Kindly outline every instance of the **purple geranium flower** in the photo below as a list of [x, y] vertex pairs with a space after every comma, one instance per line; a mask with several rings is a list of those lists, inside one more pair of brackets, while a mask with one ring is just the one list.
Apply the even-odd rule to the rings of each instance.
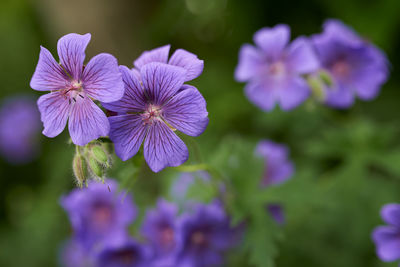
[[101, 267], [149, 267], [149, 250], [145, 247], [141, 245], [137, 242], [135, 240], [126, 238], [124, 241], [111, 243], [104, 247], [103, 249], [96, 258], [96, 266]]
[[83, 65], [86, 47], [90, 41], [91, 35], [68, 34], [59, 39], [57, 47], [60, 60], [60, 64], [57, 63], [47, 48], [41, 47], [39, 61], [30, 84], [33, 89], [40, 91], [51, 91], [51, 93], [41, 96], [38, 101], [39, 108], [44, 126], [43, 134], [50, 138], [61, 134], [69, 118], [69, 130], [72, 141], [78, 145], [84, 145], [99, 137], [108, 135], [110, 126], [107, 118], [101, 109], [92, 100], [98, 100], [105, 103], [118, 100], [123, 96], [124, 88], [117, 61], [112, 55], [103, 53], [92, 58], [86, 66]]
[[258, 143], [255, 151], [256, 155], [263, 157], [265, 161], [265, 169], [261, 184], [265, 186], [276, 184], [280, 184], [284, 182], [289, 179], [293, 175], [294, 169], [293, 163], [288, 159], [289, 150], [286, 146], [279, 144], [273, 142], [268, 140], [263, 140]]
[[179, 235], [179, 231], [177, 225], [178, 207], [174, 204], [170, 203], [160, 198], [155, 209], [147, 211], [146, 215], [142, 224], [141, 233], [150, 243], [153, 249], [154, 255], [153, 265], [156, 266], [169, 265], [173, 266], [176, 254], [180, 247], [178, 235]]
[[184, 68], [156, 62], [152, 62], [142, 66], [139, 71], [135, 69], [131, 70], [124, 66], [120, 67], [125, 85], [125, 95], [120, 101], [104, 104], [106, 108], [120, 115], [109, 117], [111, 127], [110, 138], [115, 143], [115, 153], [123, 160], [127, 160], [136, 154], [144, 140], [144, 157], [148, 165], [155, 173], [168, 166], [178, 166], [188, 159], [188, 149], [182, 140], [174, 133], [175, 129], [191, 136], [198, 136], [204, 131], [208, 124], [208, 113], [206, 109], [206, 103], [203, 97], [195, 87], [182, 84], [187, 78], [188, 71]]
[[61, 253], [61, 262], [62, 266], [69, 267], [86, 267], [95, 266], [94, 263], [94, 259], [93, 254], [80, 244], [81, 243], [74, 239], [71, 239], [66, 242], [62, 248]]
[[239, 55], [239, 62], [235, 72], [235, 77], [237, 81], [248, 82], [245, 88], [245, 93], [249, 100], [262, 109], [266, 111], [272, 110], [277, 102], [283, 110], [289, 110], [294, 108], [306, 100], [310, 93], [310, 89], [303, 75], [314, 72], [318, 67], [318, 61], [310, 43], [305, 37], [299, 37], [289, 45], [290, 33], [290, 28], [286, 25], [278, 25], [273, 28], [264, 28], [256, 32], [254, 36], [254, 40], [256, 47], [248, 44], [242, 45]]
[[353, 104], [355, 95], [364, 100], [369, 100], [375, 98], [379, 92], [381, 85], [388, 79], [388, 62], [386, 57], [383, 52], [369, 42], [359, 37], [353, 30], [337, 20], [328, 20], [324, 25], [324, 33], [313, 36], [312, 40], [320, 60], [321, 67], [330, 74], [332, 81], [332, 85], [325, 85], [325, 103], [330, 106], [338, 108], [347, 108]]
[[73, 190], [69, 195], [65, 196], [61, 199], [61, 204], [68, 214], [77, 239], [88, 248], [107, 239], [118, 239], [126, 235], [126, 228], [134, 219], [136, 215], [136, 208], [132, 201], [131, 195], [124, 192], [118, 192], [118, 186], [116, 182], [112, 180], [106, 180], [105, 184], [96, 182], [90, 182], [88, 188]]
[[231, 228], [229, 219], [225, 213], [221, 204], [217, 202], [214, 202], [208, 205], [200, 204], [194, 207], [194, 212], [183, 214], [179, 222], [182, 241], [182, 249], [178, 255], [176, 266], [188, 266], [198, 267], [220, 265], [222, 262], [222, 252], [235, 245], [237, 237], [235, 231]]
[[384, 222], [388, 224], [387, 226], [380, 226], [375, 229], [372, 234], [372, 238], [376, 246], [376, 251], [379, 258], [384, 261], [394, 261], [400, 259], [400, 204], [388, 204], [382, 207], [381, 214], [382, 219], [383, 218]]
[[26, 96], [15, 96], [3, 100], [0, 109], [0, 153], [8, 162], [15, 164], [21, 164], [29, 162], [37, 156], [39, 147], [37, 137], [40, 131], [40, 116], [34, 100]]

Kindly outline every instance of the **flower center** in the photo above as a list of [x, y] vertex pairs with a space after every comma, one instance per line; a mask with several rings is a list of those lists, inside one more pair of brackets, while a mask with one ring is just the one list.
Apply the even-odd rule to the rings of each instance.
[[283, 62], [279, 61], [277, 61], [269, 66], [268, 71], [270, 75], [278, 79], [282, 78], [285, 75], [286, 71], [285, 65]]
[[191, 243], [197, 246], [205, 246], [207, 245], [207, 241], [206, 237], [204, 233], [200, 231], [195, 231], [191, 236]]
[[341, 60], [342, 61], [337, 61], [337, 62], [333, 64], [332, 69], [331, 69], [333, 74], [336, 76], [341, 77], [346, 77], [350, 72], [350, 68], [349, 64], [345, 61]]
[[71, 82], [70, 82], [69, 86], [65, 89], [64, 90], [62, 93], [65, 99], [69, 99], [69, 101], [73, 100], [75, 102], [77, 101], [77, 97], [79, 97], [83, 99], [85, 96], [83, 89], [82, 83], [75, 80]]
[[95, 203], [93, 207], [92, 219], [97, 229], [104, 229], [106, 228], [110, 225], [112, 217], [112, 209], [109, 205], [102, 203]]
[[122, 249], [122, 250], [115, 252], [116, 253], [112, 256], [113, 260], [125, 266], [132, 265], [137, 259], [137, 252], [131, 249]]
[[144, 124], [152, 124], [154, 121], [161, 120], [161, 115], [162, 111], [161, 108], [150, 103], [142, 115], [142, 119]]
[[161, 231], [160, 235], [161, 243], [164, 247], [167, 247], [171, 245], [174, 241], [174, 231], [169, 227], [164, 227]]

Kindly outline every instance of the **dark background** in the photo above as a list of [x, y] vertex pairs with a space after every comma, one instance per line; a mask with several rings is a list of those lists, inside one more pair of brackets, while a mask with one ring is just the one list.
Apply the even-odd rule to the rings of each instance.
[[[23, 92], [39, 98], [40, 94], [30, 89], [29, 82], [37, 63], [40, 45], [46, 46], [56, 57], [56, 43], [61, 36], [71, 32], [92, 34], [86, 61], [98, 53], [107, 52], [114, 54], [121, 64], [131, 66], [134, 59], [143, 51], [166, 44], [172, 44], [172, 50], [183, 48], [196, 54], [206, 62], [203, 74], [193, 82], [207, 99], [210, 122], [208, 129], [198, 140], [205, 157], [228, 135], [236, 134], [255, 142], [265, 137], [289, 145], [297, 171], [292, 181], [283, 192], [287, 195], [287, 224], [283, 229], [284, 237], [278, 244], [279, 251], [276, 266], [397, 266], [380, 262], [377, 258], [370, 237], [372, 228], [382, 223], [378, 213], [382, 205], [389, 202], [400, 202], [400, 152], [399, 123], [400, 99], [398, 66], [400, 58], [400, 2], [396, 0], [373, 1], [369, 0], [304, 1], [182, 0], [151, 1], [107, 0], [0, 0], [0, 98]], [[301, 35], [310, 35], [321, 31], [323, 21], [329, 17], [342, 20], [385, 51], [391, 63], [390, 80], [384, 85], [378, 98], [370, 102], [357, 101], [351, 109], [342, 111], [330, 109], [309, 101], [291, 112], [285, 113], [277, 109], [270, 113], [263, 113], [244, 97], [243, 85], [234, 81], [233, 74], [239, 49], [243, 43], [252, 42], [252, 34], [261, 27], [284, 23], [291, 25], [292, 38]], [[66, 216], [58, 203], [59, 197], [74, 187], [71, 165], [74, 148], [67, 144], [68, 137], [65, 132], [53, 140], [40, 136], [41, 154], [34, 162], [20, 166], [0, 162], [0, 266], [52, 266], [58, 264], [58, 250], [71, 231]], [[163, 179], [161, 174], [154, 179]]]

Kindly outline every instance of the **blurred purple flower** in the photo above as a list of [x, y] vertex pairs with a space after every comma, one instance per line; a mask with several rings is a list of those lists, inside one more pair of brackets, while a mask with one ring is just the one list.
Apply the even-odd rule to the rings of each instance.
[[160, 199], [157, 204], [156, 208], [152, 210], [148, 210], [142, 224], [141, 234], [150, 242], [154, 252], [154, 265], [163, 265], [160, 263], [170, 262], [174, 262], [176, 254], [180, 246], [179, 242], [180, 240], [177, 235], [179, 235], [179, 231], [177, 228], [178, 207], [174, 204], [168, 202], [162, 199]]
[[330, 106], [338, 108], [346, 108], [351, 106], [354, 102], [355, 95], [364, 100], [370, 100], [376, 97], [383, 83], [385, 83], [389, 74], [387, 58], [382, 51], [369, 42], [361, 38], [350, 28], [338, 20], [327, 20], [324, 25], [324, 33], [313, 36], [312, 40], [320, 60], [321, 67], [331, 75], [333, 85], [325, 85], [325, 103]]
[[94, 258], [91, 252], [81, 245], [77, 240], [73, 239], [66, 241], [61, 251], [61, 265], [67, 267], [87, 267], [94, 266]]
[[289, 44], [290, 34], [290, 28], [286, 25], [278, 25], [273, 28], [264, 28], [258, 31], [254, 35], [254, 40], [256, 47], [246, 44], [241, 47], [239, 55], [239, 62], [236, 68], [235, 75], [235, 80], [243, 82], [248, 82], [245, 88], [245, 93], [249, 100], [262, 109], [266, 111], [272, 110], [277, 102], [283, 110], [289, 110], [295, 108], [308, 98], [310, 93], [310, 89], [303, 75], [311, 73], [317, 70], [318, 66], [318, 60], [308, 39], [304, 37], [300, 37]]
[[388, 204], [382, 207], [381, 216], [384, 222], [388, 224], [387, 226], [379, 226], [375, 228], [372, 234], [372, 238], [376, 246], [376, 253], [380, 259], [387, 262], [391, 261], [400, 260], [400, 204]]
[[107, 109], [118, 113], [120, 115], [109, 117], [111, 127], [110, 138], [115, 143], [115, 153], [123, 160], [127, 160], [136, 154], [144, 141], [144, 157], [151, 170], [157, 172], [168, 166], [178, 166], [188, 159], [188, 149], [182, 140], [174, 133], [175, 129], [191, 136], [198, 136], [205, 130], [208, 124], [208, 113], [206, 109], [206, 102], [201, 94], [195, 87], [183, 84], [187, 76], [187, 72], [184, 68], [155, 62], [151, 62], [142, 66], [140, 72], [135, 69], [131, 70], [124, 66], [119, 67], [125, 84], [125, 96], [119, 101], [103, 104]]
[[124, 86], [119, 72], [117, 60], [112, 55], [103, 53], [92, 58], [86, 66], [82, 65], [85, 58], [85, 50], [90, 40], [91, 35], [68, 34], [59, 39], [57, 46], [60, 64], [57, 63], [47, 48], [41, 47], [39, 61], [30, 83], [31, 88], [40, 91], [51, 91], [50, 93], [42, 96], [38, 99], [38, 104], [44, 126], [43, 134], [49, 137], [54, 137], [60, 134], [64, 129], [69, 118], [69, 130], [72, 141], [78, 145], [84, 145], [99, 137], [108, 135], [110, 126], [106, 116], [100, 108], [94, 103], [92, 99], [104, 102], [112, 102], [120, 99], [124, 93]]
[[267, 207], [267, 211], [275, 221], [277, 224], [281, 225], [285, 224], [285, 220], [286, 222], [284, 211], [282, 205], [278, 204], [268, 204]]
[[294, 166], [292, 162], [288, 159], [289, 155], [288, 148], [284, 145], [275, 143], [271, 141], [267, 140], [263, 140], [258, 143], [255, 151], [256, 155], [263, 157], [265, 161], [265, 168], [263, 177], [261, 182], [263, 186], [267, 186], [276, 184], [280, 184], [291, 178], [294, 172]]
[[222, 264], [222, 252], [235, 245], [237, 237], [236, 232], [231, 228], [229, 219], [225, 213], [221, 204], [215, 202], [207, 205], [203, 204], [199, 204], [194, 208], [193, 213], [184, 213], [180, 219], [179, 224], [181, 233], [180, 237], [182, 238], [182, 249], [178, 255], [176, 266], [194, 267], [213, 266]]
[[40, 116], [34, 100], [26, 96], [14, 96], [3, 100], [0, 109], [0, 154], [9, 162], [15, 164], [22, 164], [32, 161], [37, 156], [39, 147], [37, 138], [40, 131]]
[[158, 62], [180, 67], [185, 68], [186, 72], [184, 79], [185, 82], [192, 80], [198, 77], [202, 73], [204, 65], [204, 61], [199, 59], [196, 55], [187, 51], [183, 49], [177, 49], [168, 60], [170, 45], [167, 45], [148, 51], [143, 52], [139, 58], [134, 61], [134, 65], [138, 71], [144, 66], [149, 63], [154, 62]]
[[68, 214], [77, 240], [86, 247], [90, 248], [95, 244], [101, 243], [105, 240], [109, 242], [114, 239], [119, 239], [126, 235], [126, 227], [136, 218], [136, 208], [134, 205], [130, 194], [126, 194], [122, 191], [118, 193], [118, 186], [116, 182], [109, 179], [104, 183], [90, 182], [88, 188], [73, 190], [69, 195], [65, 196], [61, 199], [61, 204]]
[[149, 267], [149, 257], [150, 255], [148, 249], [134, 240], [132, 239], [126, 239], [122, 242], [110, 243], [105, 246], [96, 258], [96, 267]]

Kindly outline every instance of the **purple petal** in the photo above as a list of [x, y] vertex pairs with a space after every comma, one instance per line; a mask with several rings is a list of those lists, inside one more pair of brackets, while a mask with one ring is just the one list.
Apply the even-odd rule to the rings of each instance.
[[102, 102], [111, 102], [119, 100], [123, 96], [124, 92], [124, 86], [121, 73], [119, 71], [118, 63], [115, 57], [111, 56], [113, 55], [103, 53], [96, 56], [91, 59], [85, 68], [82, 76], [83, 86], [86, 93], [91, 97]]
[[337, 85], [330, 88], [326, 88], [325, 93], [326, 91], [326, 94], [325, 103], [329, 106], [337, 108], [347, 108], [354, 104], [354, 94], [351, 89], [345, 86], [341, 83], [337, 83]]
[[381, 216], [386, 223], [395, 226], [400, 227], [400, 204], [396, 204], [392, 203], [393, 204], [387, 204], [382, 208], [381, 212]]
[[277, 59], [289, 41], [290, 35], [290, 30], [289, 26], [283, 24], [279, 24], [273, 28], [263, 28], [258, 31], [254, 34], [254, 41], [256, 45], [260, 48], [272, 59]]
[[67, 84], [68, 77], [65, 73], [61, 67], [55, 60], [49, 51], [45, 48], [41, 46], [41, 49], [37, 66], [30, 83], [31, 88], [35, 90], [41, 91], [45, 91], [58, 90], [66, 87], [66, 82]]
[[281, 225], [285, 224], [285, 215], [282, 206], [279, 204], [268, 204], [267, 207], [267, 209], [272, 218], [276, 221], [277, 224]]
[[196, 55], [185, 50], [181, 49], [177, 49], [173, 54], [169, 60], [169, 64], [177, 66], [182, 67], [187, 70], [185, 81], [189, 81], [194, 79], [196, 78], [202, 73], [204, 65], [204, 61], [199, 59]]
[[72, 33], [64, 36], [59, 39], [57, 46], [58, 53], [60, 60], [61, 64], [72, 78], [78, 81], [81, 77], [83, 67], [83, 63], [85, 58], [85, 50], [92, 36], [88, 33], [84, 35], [76, 34], [77, 33]]
[[122, 98], [116, 102], [108, 103], [101, 103], [107, 109], [116, 112], [140, 112], [145, 109], [146, 101], [144, 93], [144, 90], [141, 85], [140, 76], [139, 72], [135, 69], [131, 70], [125, 66], [120, 66], [120, 70], [125, 88], [125, 92]]
[[360, 38], [354, 30], [346, 25], [342, 22], [338, 20], [332, 19], [328, 19], [330, 20], [325, 21], [324, 26], [323, 24], [325, 38], [330, 38], [335, 39], [337, 40], [353, 46], [357, 46], [362, 45], [364, 41]]
[[305, 74], [313, 72], [317, 70], [319, 66], [319, 62], [314, 50], [309, 41], [309, 40], [303, 37], [299, 37], [290, 44], [287, 59], [287, 65], [293, 72], [301, 74]]
[[262, 56], [260, 55], [260, 51], [255, 47], [251, 45], [247, 44], [246, 44], [241, 47], [239, 54], [239, 61], [235, 71], [235, 79], [238, 81], [247, 81], [253, 77], [258, 73], [260, 66], [262, 63]]
[[294, 77], [289, 80], [280, 88], [278, 88], [277, 93], [279, 97], [280, 107], [281, 105], [282, 110], [290, 110], [296, 107], [306, 100], [310, 94], [310, 90], [309, 87], [304, 79], [299, 77]]
[[177, 94], [164, 106], [163, 111], [163, 116], [167, 122], [180, 131], [188, 135], [193, 136], [197, 136], [201, 134], [206, 128], [208, 124], [208, 113], [206, 109], [206, 101], [200, 93], [196, 88], [191, 86], [190, 88], [182, 91]]
[[170, 47], [170, 45], [166, 45], [152, 50], [143, 52], [139, 58], [134, 61], [134, 66], [139, 69], [140, 69], [145, 65], [149, 63], [154, 62], [167, 63]]
[[272, 162], [267, 160], [266, 165], [266, 171], [263, 178], [261, 182], [263, 186], [276, 185], [281, 184], [291, 178], [294, 172], [294, 167], [292, 163], [293, 162], [287, 161], [279, 163], [274, 163]]
[[126, 115], [121, 115], [109, 117], [110, 125], [110, 139], [114, 142], [116, 155], [124, 161], [132, 157], [138, 152], [146, 134], [148, 127], [144, 125], [142, 120], [139, 114], [128, 114]]
[[69, 130], [71, 138], [74, 144], [82, 146], [99, 137], [108, 135], [110, 127], [109, 122], [103, 111], [87, 96], [83, 98], [77, 97], [75, 102], [72, 107], [69, 122]]
[[374, 240], [376, 247], [376, 251], [379, 258], [384, 261], [392, 261], [400, 259], [400, 233], [398, 228], [385, 226], [381, 226], [374, 229], [372, 235], [372, 239]]
[[64, 129], [66, 125], [71, 108], [70, 109], [69, 101], [62, 96], [59, 92], [54, 92], [41, 96], [38, 101], [38, 107], [41, 114], [41, 119], [44, 125], [43, 134], [48, 137], [54, 137], [60, 134]]
[[268, 88], [268, 84], [261, 81], [250, 81], [245, 87], [245, 93], [249, 100], [264, 111], [268, 111], [272, 110], [275, 106], [275, 104], [277, 97], [276, 90], [270, 90], [273, 88]]
[[154, 172], [158, 172], [164, 168], [168, 166], [174, 167], [182, 164], [187, 160], [189, 155], [187, 147], [181, 139], [163, 122], [159, 121], [156, 121], [150, 126], [148, 134], [144, 143], [144, 157], [146, 161], [149, 166]]
[[143, 86], [149, 99], [154, 102], [154, 104], [162, 105], [174, 95], [182, 86], [185, 79], [186, 70], [180, 67], [178, 67], [161, 63], [150, 63], [141, 68], [141, 76], [143, 80]]

